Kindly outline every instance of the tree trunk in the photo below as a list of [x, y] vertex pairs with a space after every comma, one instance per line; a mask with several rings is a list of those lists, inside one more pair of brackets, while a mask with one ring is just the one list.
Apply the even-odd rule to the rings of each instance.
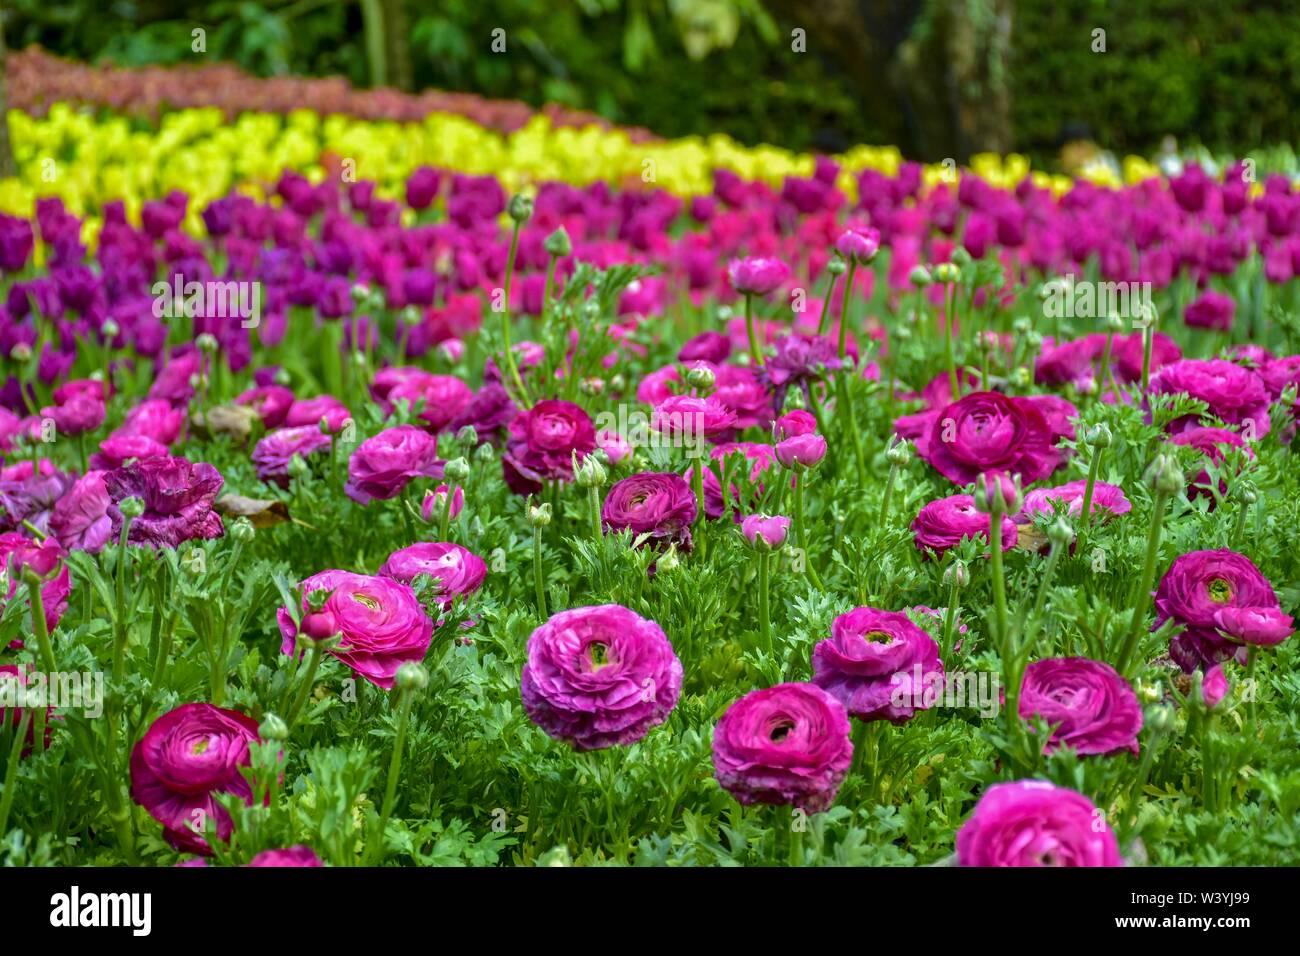
[[382, 0], [385, 42], [387, 51], [388, 83], [402, 91], [411, 92], [413, 88], [413, 79], [409, 23], [405, 0]]

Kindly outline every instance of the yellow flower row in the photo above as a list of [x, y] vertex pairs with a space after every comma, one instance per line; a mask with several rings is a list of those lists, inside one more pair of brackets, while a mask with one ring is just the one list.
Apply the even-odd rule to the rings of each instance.
[[[614, 185], [645, 183], [687, 198], [711, 191], [714, 169], [725, 168], [778, 186], [787, 175], [811, 175], [814, 157], [770, 146], [745, 147], [722, 135], [635, 144], [619, 129], [553, 127], [541, 114], [515, 133], [503, 136], [456, 115], [432, 114], [420, 123], [371, 121], [302, 110], [286, 116], [248, 112], [229, 123], [217, 109], [191, 109], [164, 114], [156, 128], [141, 129], [139, 123], [120, 116], [98, 117], [66, 104], [56, 104], [44, 118], [11, 110], [9, 122], [18, 175], [0, 182], [0, 210], [30, 217], [37, 197], [60, 196], [72, 211], [91, 218], [87, 228], [94, 234], [94, 216], [102, 203], [121, 198], [134, 219], [143, 202], [179, 188], [192, 197], [187, 228], [197, 235], [203, 232], [198, 212], [210, 201], [237, 189], [258, 196], [286, 170], [297, 170], [318, 183], [327, 173], [320, 160], [328, 153], [343, 161], [344, 177], [377, 181], [380, 195], [398, 198], [412, 169], [426, 164], [473, 174], [492, 174], [512, 191], [549, 179], [584, 185], [601, 180]], [[869, 168], [893, 175], [903, 159], [895, 147], [858, 146], [842, 155], [841, 189], [856, 194], [855, 173]], [[1024, 156], [983, 154], [973, 158], [969, 171], [998, 186], [1013, 187], [1030, 169]], [[1132, 156], [1125, 162], [1124, 177], [1130, 183], [1159, 174], [1153, 165]], [[955, 180], [952, 166], [934, 165], [925, 169], [926, 183]], [[1034, 180], [1059, 192], [1070, 187], [1070, 178], [1034, 172]], [[1103, 168], [1089, 174], [1094, 181], [1115, 186], [1122, 185], [1114, 171]]]

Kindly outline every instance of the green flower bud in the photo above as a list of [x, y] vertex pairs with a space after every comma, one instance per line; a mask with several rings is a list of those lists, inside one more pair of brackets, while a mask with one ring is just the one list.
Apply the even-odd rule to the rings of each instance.
[[686, 381], [691, 387], [703, 390], [712, 390], [715, 384], [716, 376], [712, 369], [706, 366], [693, 366], [686, 372]]
[[1185, 477], [1174, 457], [1164, 453], [1157, 455], [1145, 473], [1144, 478], [1150, 487], [1159, 495], [1172, 496], [1178, 493], [1185, 485]]
[[667, 552], [660, 557], [656, 563], [656, 573], [669, 573], [676, 569], [680, 566], [680, 560], [676, 552], [675, 546], [670, 546]]
[[400, 692], [421, 691], [427, 687], [429, 680], [428, 673], [422, 665], [411, 660], [399, 666], [395, 676], [395, 686]]
[[918, 264], [910, 270], [908, 278], [910, 283], [919, 288], [927, 286], [934, 281], [931, 272], [924, 265]]
[[1147, 708], [1144, 715], [1145, 726], [1156, 732], [1162, 733], [1172, 727], [1174, 720], [1174, 714], [1172, 708], [1164, 705], [1154, 705]]
[[1089, 428], [1085, 435], [1085, 440], [1088, 445], [1095, 448], [1104, 448], [1109, 447], [1112, 443], [1113, 437], [1108, 427], [1104, 423], [1100, 423]]
[[255, 528], [251, 521], [245, 517], [240, 517], [230, 524], [230, 533], [233, 539], [238, 543], [246, 545], [252, 541], [255, 536]]
[[408, 305], [403, 308], [400, 314], [402, 322], [409, 326], [414, 326], [420, 324], [423, 318], [420, 308], [413, 305]]
[[485, 442], [476, 448], [474, 454], [475, 460], [482, 463], [492, 463], [495, 459], [495, 449], [489, 444]]
[[604, 485], [607, 479], [607, 471], [595, 454], [588, 454], [580, 464], [576, 464], [576, 453], [574, 453], [575, 464], [574, 471], [575, 481], [580, 487], [587, 488], [600, 487]]
[[101, 324], [101, 333], [105, 340], [115, 339], [120, 334], [121, 330], [120, 325], [113, 318], [108, 318]]
[[289, 729], [282, 718], [273, 713], [266, 713], [258, 729], [259, 736], [263, 741], [282, 742], [289, 738]]
[[545, 239], [543, 245], [544, 250], [550, 255], [557, 258], [570, 255], [572, 251], [572, 246], [570, 238], [564, 227], [560, 226]]
[[1031, 331], [1032, 327], [1032, 321], [1027, 317], [1022, 316], [1015, 319], [1012, 324], [1013, 331], [1018, 335], [1024, 335]]
[[1104, 322], [1105, 330], [1113, 334], [1122, 334], [1126, 329], [1126, 321], [1117, 314], [1112, 313], [1106, 317]]
[[145, 505], [142, 499], [138, 497], [132, 496], [124, 499], [119, 503], [119, 508], [122, 514], [127, 518], [135, 518], [140, 516], [145, 509]]
[[534, 203], [532, 198], [522, 193], [518, 193], [511, 197], [507, 210], [510, 217], [514, 222], [521, 225], [530, 219], [534, 210]]
[[287, 466], [287, 471], [291, 477], [304, 478], [311, 474], [310, 467], [302, 455], [295, 453], [291, 458]]
[[1049, 526], [1048, 533], [1049, 540], [1055, 548], [1063, 549], [1069, 546], [1074, 539], [1074, 528], [1063, 518], [1059, 518]]
[[216, 352], [219, 344], [215, 336], [210, 333], [205, 332], [198, 335], [195, 340], [196, 346], [202, 351], [210, 355]]
[[580, 384], [580, 390], [583, 394], [591, 396], [599, 396], [604, 392], [605, 384], [604, 380], [598, 377], [589, 377], [583, 379]]
[[960, 271], [957, 265], [951, 262], [935, 264], [932, 273], [935, 281], [943, 284], [947, 284], [956, 282], [960, 275]]
[[447, 462], [444, 469], [444, 476], [449, 480], [455, 482], [463, 482], [469, 475], [471, 470], [468, 461], [463, 457], [458, 457]]
[[530, 525], [535, 528], [540, 528], [548, 526], [551, 522], [552, 518], [552, 508], [548, 502], [538, 506], [530, 506], [528, 513], [528, 521]]
[[826, 268], [831, 275], [837, 277], [844, 274], [847, 270], [847, 263], [841, 258], [836, 257], [830, 260], [827, 264]]
[[890, 444], [886, 451], [886, 458], [889, 463], [894, 466], [904, 466], [911, 460], [911, 449], [909, 443], [905, 440], [899, 440]]
[[19, 342], [12, 347], [10, 354], [10, 358], [15, 361], [20, 363], [24, 363], [30, 360], [33, 353], [31, 347], [24, 342]]
[[363, 283], [357, 283], [352, 286], [350, 293], [353, 302], [358, 305], [363, 305], [370, 298], [371, 292], [369, 286]]
[[472, 447], [478, 445], [479, 440], [476, 428], [472, 425], [466, 425], [457, 431], [456, 436], [456, 442]]
[[1024, 366], [1019, 366], [1011, 373], [1011, 381], [1013, 386], [1018, 389], [1027, 389], [1032, 382], [1032, 374], [1028, 368]]
[[946, 569], [943, 575], [943, 579], [944, 583], [951, 586], [954, 582], [958, 588], [965, 588], [970, 582], [970, 574], [967, 566], [964, 562], [958, 561]]

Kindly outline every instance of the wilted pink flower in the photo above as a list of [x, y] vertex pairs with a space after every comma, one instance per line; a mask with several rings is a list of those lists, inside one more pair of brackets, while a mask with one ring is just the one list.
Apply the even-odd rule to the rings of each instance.
[[1113, 867], [1123, 865], [1116, 838], [1102, 812], [1088, 799], [1075, 791], [1058, 787], [1046, 781], [1024, 780], [993, 785], [984, 793], [971, 816], [956, 834], [958, 865], [980, 867]]
[[849, 718], [842, 703], [812, 683], [787, 683], [751, 692], [733, 703], [714, 726], [713, 759], [716, 779], [740, 804], [788, 804], [813, 814], [830, 808], [852, 761]]
[[349, 497], [364, 505], [374, 499], [387, 500], [399, 495], [413, 479], [421, 477], [442, 478], [444, 462], [437, 458], [437, 441], [431, 434], [413, 425], [400, 425], [385, 430], [361, 443], [350, 457], [345, 491]]
[[550, 736], [570, 742], [577, 750], [593, 750], [638, 742], [650, 729], [666, 720], [679, 698], [684, 669], [659, 625], [619, 605], [609, 604], [560, 611], [533, 632], [528, 641], [527, 660], [521, 675], [521, 695], [527, 716]]
[[216, 798], [216, 794], [231, 794], [251, 805], [253, 798], [251, 787], [240, 769], [250, 763], [249, 743], [259, 741], [257, 723], [243, 714], [204, 703], [186, 703], [157, 718], [132, 751], [130, 763], [131, 797], [164, 827], [163, 835], [176, 849], [208, 855], [211, 851], [204, 834], [210, 822], [218, 839], [228, 840], [233, 830], [233, 820]]
[[1052, 730], [1044, 749], [1049, 752], [1065, 745], [1081, 755], [1101, 755], [1123, 750], [1139, 753], [1137, 736], [1143, 724], [1142, 711], [1135, 692], [1126, 680], [1107, 663], [1080, 657], [1043, 659], [1029, 664], [1024, 673], [1018, 712], [1023, 720], [1043, 718]]
[[131, 544], [174, 548], [186, 540], [218, 538], [225, 533], [220, 515], [213, 510], [213, 504], [223, 485], [223, 478], [216, 468], [206, 463], [192, 463], [183, 457], [147, 459], [104, 473], [104, 482], [112, 502], [107, 510], [112, 522], [112, 534], [114, 541], [120, 536], [123, 520], [119, 505], [127, 497], [142, 499], [144, 512], [130, 522], [129, 540]]
[[78, 549], [97, 554], [110, 539], [112, 532], [112, 520], [108, 513], [111, 500], [105, 485], [103, 471], [91, 470], [76, 481], [55, 504], [49, 522], [50, 532], [66, 550]]
[[[332, 616], [335, 632], [341, 635], [340, 643], [326, 651], [359, 675], [379, 687], [391, 690], [398, 669], [403, 663], [423, 661], [432, 640], [433, 625], [410, 586], [390, 577], [361, 575], [339, 570], [326, 570], [307, 578], [301, 585], [304, 611], [311, 594], [316, 591], [332, 592], [323, 605]], [[296, 655], [299, 649], [293, 619], [287, 608], [281, 607], [276, 614], [282, 637], [282, 653]]]
[[316, 452], [330, 448], [332, 441], [329, 435], [322, 432], [318, 426], [306, 426], [276, 429], [259, 440], [252, 453], [251, 459], [261, 480], [275, 483], [286, 488], [290, 482], [289, 465], [295, 455], [305, 460]]
[[834, 619], [831, 639], [821, 641], [814, 647], [812, 658], [815, 683], [842, 703], [850, 715], [865, 720], [887, 720], [896, 724], [905, 723], [919, 709], [927, 709], [942, 693], [944, 670], [937, 643], [905, 614], [866, 607], [859, 607]]

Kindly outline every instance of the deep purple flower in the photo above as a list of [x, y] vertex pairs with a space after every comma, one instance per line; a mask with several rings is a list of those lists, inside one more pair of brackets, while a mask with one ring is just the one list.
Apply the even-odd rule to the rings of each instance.
[[110, 539], [112, 532], [112, 520], [108, 513], [111, 502], [104, 480], [104, 471], [91, 470], [77, 480], [55, 503], [49, 522], [49, 531], [66, 550], [78, 549], [97, 554]]
[[1184, 321], [1187, 326], [1224, 331], [1231, 331], [1235, 310], [1235, 302], [1231, 296], [1211, 290], [1207, 290], [1185, 308]]
[[261, 480], [275, 483], [286, 488], [290, 482], [289, 465], [295, 454], [305, 460], [314, 453], [330, 448], [332, 443], [330, 436], [322, 432], [319, 427], [309, 425], [292, 428], [283, 428], [272, 431], [259, 440], [252, 453], [251, 459]]
[[596, 447], [594, 426], [588, 414], [579, 406], [566, 401], [550, 399], [541, 401], [528, 410], [518, 414], [510, 422], [507, 446], [502, 458], [503, 472], [506, 483], [517, 495], [537, 494], [546, 480], [571, 481], [574, 455], [580, 463]]
[[186, 540], [218, 538], [225, 534], [222, 519], [213, 509], [213, 504], [223, 485], [223, 478], [214, 466], [206, 463], [193, 463], [182, 457], [144, 459], [105, 473], [103, 481], [111, 499], [108, 513], [112, 521], [112, 536], [115, 541], [120, 535], [123, 519], [120, 504], [128, 497], [140, 498], [144, 505], [144, 512], [130, 522], [129, 540], [130, 544], [176, 548]]

